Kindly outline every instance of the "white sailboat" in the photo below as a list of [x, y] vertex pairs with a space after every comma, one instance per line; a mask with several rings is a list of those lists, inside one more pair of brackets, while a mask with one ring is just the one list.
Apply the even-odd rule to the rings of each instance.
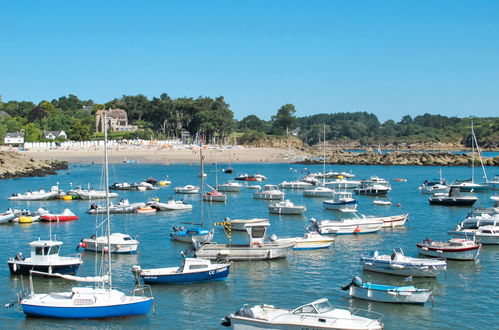
[[335, 191], [325, 186], [325, 176], [326, 178], [325, 163], [326, 158], [325, 149], [325, 123], [323, 126], [323, 144], [324, 142], [323, 151], [323, 166], [322, 181], [322, 185], [311, 189], [305, 189], [303, 195], [305, 197], [333, 197]]
[[[58, 274], [52, 274], [50, 275], [81, 282], [94, 282], [94, 287], [73, 287], [70, 291], [62, 292], [54, 292], [38, 294], [34, 293], [32, 282], [30, 277], [30, 282], [31, 292], [27, 298], [21, 300], [21, 305], [24, 313], [29, 316], [69, 319], [86, 319], [120, 317], [126, 317], [147, 314], [151, 307], [154, 300], [152, 296], [147, 297], [143, 295], [145, 289], [149, 288], [148, 286], [138, 285], [133, 289], [133, 294], [129, 296], [122, 292], [113, 288], [112, 278], [111, 253], [108, 253], [104, 256], [107, 260], [107, 268], [104, 276], [88, 277], [82, 277]], [[107, 194], [106, 199], [106, 207], [109, 208], [108, 158], [107, 155], [107, 128], [105, 131], [104, 150], [106, 190]], [[107, 234], [108, 242], [110, 241], [111, 223], [110, 214], [108, 210], [105, 221], [107, 229]], [[107, 126], [107, 119], [105, 115], [104, 118]]]

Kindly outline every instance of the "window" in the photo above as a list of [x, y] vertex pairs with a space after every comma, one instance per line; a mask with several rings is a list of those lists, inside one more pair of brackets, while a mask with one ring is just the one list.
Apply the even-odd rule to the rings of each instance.
[[126, 241], [131, 240], [131, 237], [124, 237], [122, 238]]
[[41, 247], [36, 247], [35, 250], [35, 254], [38, 255], [43, 255], [43, 248]]
[[57, 255], [59, 251], [60, 247], [61, 246], [55, 245], [57, 246], [52, 246], [49, 253], [51, 255]]
[[43, 253], [44, 255], [48, 255], [49, 253], [50, 247], [43, 247]]
[[296, 314], [308, 313], [309, 314], [316, 314], [317, 312], [313, 306], [311, 305], [307, 305], [300, 308], [293, 312]]
[[266, 230], [266, 228], [264, 227], [253, 227], [252, 232], [252, 237], [255, 238], [260, 238], [264, 237]]
[[206, 268], [209, 266], [205, 265], [190, 265], [189, 268], [190, 270], [199, 269]]

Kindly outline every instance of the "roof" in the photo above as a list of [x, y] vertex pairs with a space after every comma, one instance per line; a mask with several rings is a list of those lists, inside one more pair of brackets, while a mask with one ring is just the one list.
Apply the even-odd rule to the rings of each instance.
[[14, 133], [6, 133], [5, 137], [12, 138], [17, 138], [19, 137], [24, 138], [24, 133], [22, 132], [16, 132]]

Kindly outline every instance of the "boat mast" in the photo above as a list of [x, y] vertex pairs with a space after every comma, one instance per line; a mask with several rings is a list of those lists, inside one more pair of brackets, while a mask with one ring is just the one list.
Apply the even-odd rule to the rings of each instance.
[[105, 125], [104, 134], [104, 163], [105, 185], [106, 207], [107, 236], [107, 249], [108, 265], [109, 287], [111, 290], [112, 286], [112, 274], [111, 257], [110, 234], [111, 228], [110, 224], [109, 197], [109, 181], [108, 164], [107, 135], [107, 126], [108, 128], [107, 114], [104, 114], [104, 121]]
[[472, 137], [474, 142], [476, 146], [477, 153], [480, 161], [484, 176], [485, 180], [485, 181], [488, 185], [488, 179], [483, 162], [481, 155], [481, 153], [482, 153], [477, 141], [476, 135], [473, 129], [472, 134], [473, 132]]
[[202, 140], [201, 137], [199, 141], [200, 143], [200, 165], [201, 169], [200, 182], [200, 195], [201, 193], [200, 207], [201, 227], [204, 228], [204, 219], [203, 200], [203, 191], [204, 193], [203, 184], [203, 172], [204, 174], [203, 165], [203, 156], [202, 152], [203, 148]]
[[472, 183], [474, 183], [474, 172], [475, 154], [475, 148], [474, 133], [473, 122], [471, 119], [471, 123], [472, 141]]
[[325, 159], [326, 155], [325, 138], [325, 123], [323, 123], [323, 187], [325, 187], [325, 173], [326, 175], [325, 168]]

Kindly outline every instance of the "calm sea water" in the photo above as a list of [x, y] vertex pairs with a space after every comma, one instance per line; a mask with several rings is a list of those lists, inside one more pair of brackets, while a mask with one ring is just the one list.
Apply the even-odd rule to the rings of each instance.
[[[383, 166], [328, 166], [326, 170], [351, 171], [356, 174], [356, 179], [377, 175], [391, 181], [393, 189], [385, 199], [392, 201], [392, 207], [372, 205], [373, 197], [359, 196], [359, 212], [370, 215], [393, 215], [407, 212], [411, 215], [405, 228], [387, 230], [374, 234], [355, 236], [339, 236], [330, 249], [294, 253], [286, 259], [270, 261], [236, 262], [227, 281], [175, 286], [154, 286], [155, 312], [142, 317], [128, 319], [73, 321], [27, 318], [16, 308], [0, 309], [0, 327], [19, 328], [114, 328], [220, 329], [219, 319], [245, 305], [266, 303], [286, 307], [294, 307], [325, 296], [336, 306], [368, 309], [385, 314], [383, 321], [387, 329], [448, 329], [452, 328], [485, 329], [497, 328], [499, 304], [499, 247], [484, 246], [479, 262], [449, 262], [447, 272], [436, 279], [414, 279], [415, 286], [434, 289], [434, 307], [430, 302], [424, 306], [396, 305], [353, 300], [340, 287], [348, 283], [355, 274], [376, 283], [403, 284], [404, 278], [365, 272], [359, 267], [359, 257], [376, 249], [383, 253], [390, 253], [394, 247], [402, 247], [407, 255], [417, 255], [416, 243], [427, 237], [439, 239], [458, 222], [464, 219], [470, 208], [429, 206], [426, 195], [419, 194], [417, 188], [424, 180], [438, 177], [439, 167]], [[78, 221], [56, 224], [0, 225], [0, 260], [5, 261], [21, 250], [26, 256], [29, 252], [28, 242], [49, 237], [49, 230], [65, 243], [61, 254], [73, 254], [80, 239], [91, 235], [95, 230], [95, 217], [84, 213], [89, 207], [89, 201], [10, 202], [6, 199], [13, 193], [43, 187], [47, 189], [58, 182], [61, 188], [66, 190], [75, 185], [100, 187], [102, 179], [102, 165], [71, 165], [69, 169], [56, 176], [0, 181], [0, 211], [10, 207], [20, 207], [34, 210], [41, 206], [56, 212], [68, 207], [81, 217]], [[195, 205], [192, 211], [158, 213], [153, 215], [115, 215], [112, 219], [113, 232], [127, 232], [141, 241], [138, 255], [116, 255], [113, 260], [115, 287], [128, 292], [134, 286], [131, 265], [140, 264], [143, 268], [176, 266], [181, 263], [180, 252], [188, 246], [169, 240], [171, 227], [182, 222], [198, 222], [201, 214], [199, 197], [186, 195], [184, 200]], [[205, 204], [203, 208], [207, 226], [226, 217], [235, 218], [268, 217], [271, 223], [269, 233], [275, 233], [279, 236], [301, 236], [309, 218], [327, 219], [336, 218], [335, 212], [322, 209], [321, 199], [303, 198], [300, 190], [286, 190], [286, 197], [299, 204], [306, 204], [308, 209], [304, 216], [285, 216], [269, 215], [267, 209], [268, 202], [252, 199], [253, 190], [243, 188], [242, 192], [230, 194], [226, 204]], [[117, 181], [136, 182], [152, 176], [158, 179], [170, 178], [173, 184], [158, 191], [138, 192], [120, 192], [120, 198], [128, 198], [131, 202], [146, 201], [153, 196], [165, 201], [174, 194], [173, 187], [188, 184], [198, 184], [199, 167], [192, 165], [169, 165], [118, 164], [110, 166], [110, 183]], [[323, 167], [282, 164], [235, 164], [235, 171], [239, 173], [263, 173], [268, 179], [264, 183], [274, 184], [302, 177], [306, 169], [317, 173]], [[3, 303], [12, 302], [23, 284], [21, 277], [10, 277], [6, 263], [0, 270], [0, 290]], [[36, 292], [68, 289], [75, 283], [53, 279], [34, 279]], [[470, 178], [471, 169], [462, 167], [443, 167], [443, 176], [449, 180]], [[77, 273], [82, 276], [94, 274], [95, 258], [94, 253], [81, 253], [85, 262]], [[209, 175], [205, 182], [215, 185], [215, 165], [209, 164], [206, 170]], [[490, 206], [490, 192], [478, 194], [479, 200], [478, 206]], [[224, 243], [227, 239], [218, 227], [215, 240]], [[236, 176], [219, 172], [219, 181], [223, 182]], [[405, 178], [408, 182], [396, 182], [393, 178]], [[236, 234], [235, 240], [244, 240], [243, 236]], [[489, 168], [488, 172], [493, 174], [496, 169]]]

